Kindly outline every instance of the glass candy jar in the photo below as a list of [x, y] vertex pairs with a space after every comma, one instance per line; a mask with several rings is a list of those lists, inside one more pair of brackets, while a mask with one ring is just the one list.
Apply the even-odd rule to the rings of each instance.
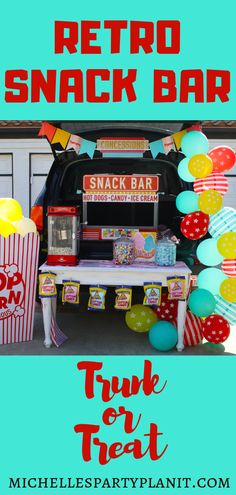
[[175, 265], [176, 261], [176, 244], [167, 238], [165, 236], [164, 238], [157, 242], [156, 248], [155, 263], [160, 266], [171, 266]]
[[113, 261], [116, 265], [117, 264], [123, 265], [121, 264], [129, 265], [133, 263], [135, 258], [135, 254], [134, 241], [130, 238], [125, 235], [122, 235], [122, 236], [113, 242]]

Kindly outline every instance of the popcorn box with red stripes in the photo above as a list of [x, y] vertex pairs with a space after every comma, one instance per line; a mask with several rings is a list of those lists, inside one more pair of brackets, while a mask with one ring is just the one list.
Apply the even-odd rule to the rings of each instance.
[[39, 235], [31, 233], [23, 237], [17, 234], [13, 234], [6, 238], [0, 236], [0, 344], [15, 343], [32, 340], [33, 336], [34, 311], [35, 307], [35, 297], [37, 277], [39, 245]]

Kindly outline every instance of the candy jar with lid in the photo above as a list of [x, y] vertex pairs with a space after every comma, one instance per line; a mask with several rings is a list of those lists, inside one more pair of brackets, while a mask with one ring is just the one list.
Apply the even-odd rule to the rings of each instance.
[[123, 265], [121, 264], [129, 265], [133, 263], [135, 258], [135, 254], [134, 241], [130, 238], [123, 234], [120, 238], [116, 239], [113, 243], [113, 261], [116, 265], [117, 264]]
[[166, 237], [162, 237], [164, 238], [158, 241], [157, 242], [156, 249], [155, 262], [157, 265], [162, 266], [171, 266], [175, 265], [176, 261], [176, 244], [170, 240]]

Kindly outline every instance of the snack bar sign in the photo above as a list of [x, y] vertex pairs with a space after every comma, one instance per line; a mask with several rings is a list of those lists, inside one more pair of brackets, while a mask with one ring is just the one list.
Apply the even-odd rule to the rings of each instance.
[[159, 177], [155, 175], [151, 176], [143, 175], [85, 175], [83, 179], [83, 188], [85, 192], [83, 195], [83, 202], [137, 202], [141, 203], [150, 202], [158, 202]]

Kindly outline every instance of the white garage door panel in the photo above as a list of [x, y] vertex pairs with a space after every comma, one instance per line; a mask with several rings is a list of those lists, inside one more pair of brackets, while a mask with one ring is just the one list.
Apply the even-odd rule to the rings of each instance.
[[35, 202], [35, 201], [42, 190], [46, 180], [49, 171], [53, 162], [53, 155], [49, 153], [44, 153], [40, 154], [31, 154], [31, 192], [30, 190], [31, 196], [31, 207]]
[[11, 176], [9, 177], [0, 176], [0, 197], [12, 197], [12, 178]]
[[31, 154], [31, 169], [32, 175], [37, 174], [45, 174], [47, 175], [50, 169], [53, 162], [53, 155], [51, 154]]
[[46, 176], [34, 176], [32, 180], [31, 187], [31, 207], [35, 202], [35, 201], [42, 190], [46, 180]]
[[[227, 193], [224, 197], [224, 198], [223, 202], [224, 206], [228, 206], [232, 207], [236, 209], [236, 165], [231, 169], [223, 173], [227, 176], [228, 176], [229, 188], [228, 192]], [[209, 140], [210, 150], [215, 147], [222, 146], [227, 146], [231, 147], [236, 153], [236, 139], [227, 139], [223, 138], [225, 139], [219, 139]]]
[[12, 155], [10, 154], [0, 154], [0, 174], [12, 174]]
[[228, 177], [229, 188], [227, 194], [224, 196], [223, 201], [223, 205], [226, 206], [230, 206], [234, 208], [236, 208], [236, 177]]

